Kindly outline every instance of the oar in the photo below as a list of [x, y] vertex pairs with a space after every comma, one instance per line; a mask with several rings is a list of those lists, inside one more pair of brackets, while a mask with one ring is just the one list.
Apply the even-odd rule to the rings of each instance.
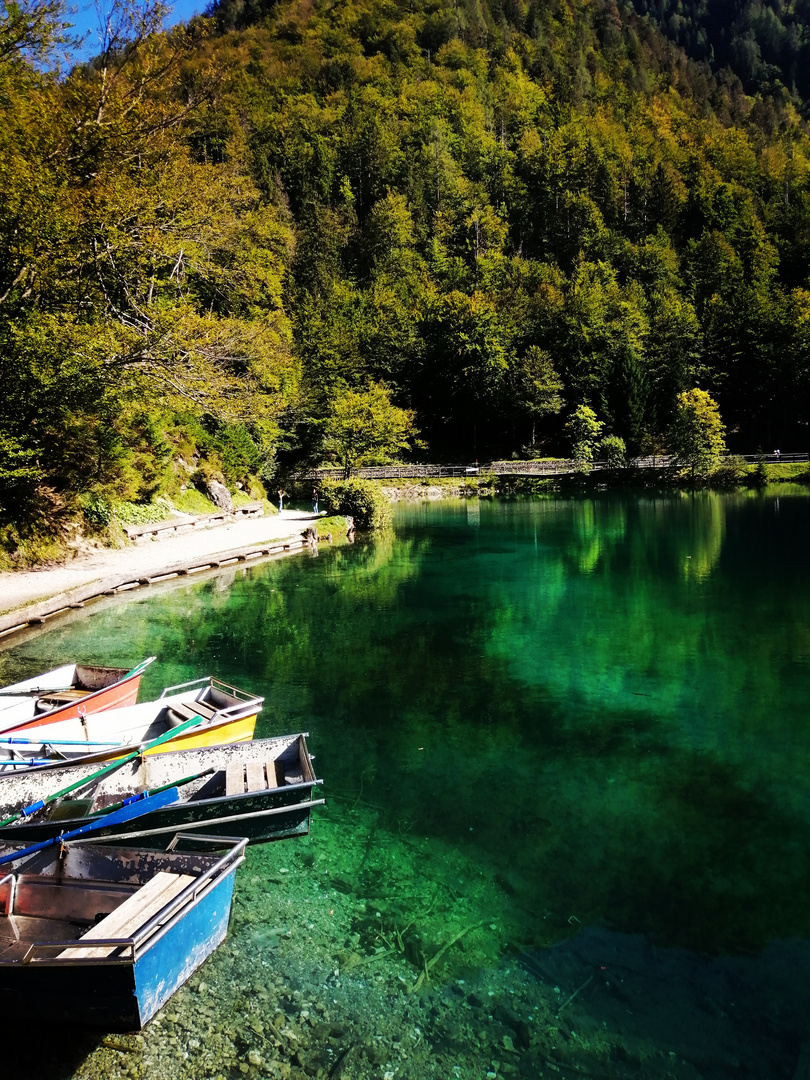
[[44, 849], [109, 825], [117, 825], [170, 805], [179, 799], [178, 788], [171, 788], [153, 796], [136, 796], [133, 801], [116, 811], [89, 822], [76, 829], [30, 846], [19, 851], [0, 856], [0, 865], [17, 861]]
[[0, 736], [0, 747], [10, 747], [18, 745], [27, 746], [84, 746], [114, 747], [118, 745], [109, 741], [99, 740], [94, 741], [78, 739], [56, 739], [42, 738], [34, 739], [18, 737], [5, 739]]
[[[24, 759], [3, 759], [1, 763], [4, 770], [16, 768], [21, 768], [33, 771], [55, 764], [54, 759], [39, 759], [31, 757]], [[8, 771], [4, 771], [0, 773], [0, 779], [7, 778], [18, 774]], [[58, 760], [58, 764], [66, 764], [67, 759], [62, 759]], [[97, 755], [98, 760], [105, 760], [106, 756]], [[86, 762], [86, 758], [81, 760]]]
[[120, 681], [124, 681], [141, 672], [149, 665], [156, 660], [155, 655], [144, 660], [138, 664], [125, 675], [124, 675]]
[[90, 765], [109, 761], [112, 754], [119, 753], [136, 756], [141, 752], [141, 747], [133, 744], [128, 745], [67, 759], [4, 758], [0, 760], [0, 786], [2, 781], [20, 775], [10, 770], [21, 767], [32, 774], [37, 774], [71, 766]]
[[122, 758], [117, 759], [103, 768], [80, 780], [75, 782], [35, 803], [23, 808], [10, 817], [0, 821], [0, 828], [13, 823], [21, 818], [28, 817], [52, 802], [74, 791], [87, 786], [109, 773], [121, 767], [136, 758], [139, 754], [135, 753]]
[[[92, 775], [22, 810], [15, 816], [0, 822], [0, 827], [10, 824], [24, 816], [28, 816], [48, 803], [104, 775], [108, 772], [123, 765], [144, 753], [166, 742], [187, 730], [201, 724], [204, 718], [196, 716], [169, 730], [148, 743], [132, 748], [118, 748], [124, 752], [124, 757], [120, 757]], [[107, 760], [112, 750], [102, 755], [90, 755], [66, 764], [62, 760], [37, 767], [37, 772], [45, 771], [51, 768], [66, 767]]]
[[4, 688], [0, 690], [0, 696], [7, 696], [22, 697], [63, 693], [74, 688], [71, 686], [58, 688], [50, 687], [38, 687], [11, 689]]
[[[180, 788], [216, 771], [214, 767], [210, 767], [205, 770], [178, 780], [169, 782], [158, 787], [146, 790], [143, 794], [150, 796], [160, 793], [173, 787]], [[126, 805], [132, 800], [133, 796], [104, 808], [93, 812], [90, 817], [94, 819], [98, 816], [118, 809]]]

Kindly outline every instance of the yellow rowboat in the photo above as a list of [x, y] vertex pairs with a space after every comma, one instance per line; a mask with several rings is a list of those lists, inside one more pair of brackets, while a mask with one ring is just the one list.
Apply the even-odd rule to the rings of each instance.
[[33, 728], [25, 730], [20, 736], [0, 733], [0, 772], [16, 771], [20, 769], [83, 760], [109, 760], [141, 747], [147, 755], [177, 750], [194, 749], [249, 741], [253, 738], [257, 717], [264, 700], [209, 676], [165, 689], [158, 699], [97, 714], [90, 714], [51, 724], [45, 729]]

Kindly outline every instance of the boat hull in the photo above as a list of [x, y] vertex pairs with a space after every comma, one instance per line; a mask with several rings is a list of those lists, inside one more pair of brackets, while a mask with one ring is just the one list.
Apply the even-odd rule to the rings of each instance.
[[[312, 783], [258, 794], [210, 800], [205, 803], [180, 803], [152, 812], [122, 826], [93, 829], [93, 836], [97, 843], [107, 836], [124, 837], [130, 832], [138, 846], [163, 848], [167, 837], [185, 831], [202, 832], [206, 835], [219, 837], [244, 836], [252, 844], [303, 836], [309, 833], [312, 806], [323, 804], [323, 800], [311, 800]], [[88, 823], [85, 817], [50, 823], [8, 826], [0, 830], [0, 854], [16, 846], [38, 843]], [[150, 836], [143, 835], [147, 830]]]
[[226, 744], [248, 742], [253, 739], [258, 714], [254, 712], [247, 717], [218, 724], [199, 730], [192, 730], [181, 734], [161, 745], [145, 752], [145, 756], [161, 754], [170, 751], [196, 749]]
[[[136, 795], [178, 784], [181, 799], [128, 822], [95, 829], [94, 838], [131, 834], [137, 846], [164, 847], [168, 835], [189, 830], [219, 837], [246, 836], [251, 844], [305, 835], [309, 832], [312, 807], [324, 801], [312, 799], [316, 780], [304, 733], [238, 744], [164, 754], [152, 760], [135, 759], [97, 777], [98, 767], [73, 765], [38, 773], [27, 771], [0, 781], [0, 822], [28, 810], [27, 816], [0, 827], [0, 844], [7, 848], [37, 843], [82, 827], [96, 815]], [[32, 813], [31, 808], [49, 795], [67, 788], [73, 789], [65, 799], [55, 799]], [[238, 793], [233, 788], [238, 773], [241, 789]], [[147, 830], [151, 836], [140, 838]]]
[[[96, 713], [131, 705], [136, 702], [143, 670], [155, 658], [151, 658], [131, 670], [73, 665], [69, 665], [4, 688], [0, 701], [0, 732], [20, 732], [78, 718], [90, 713]], [[56, 689], [62, 683], [69, 683], [73, 700], [42, 709], [50, 701], [56, 701], [60, 696]], [[32, 694], [31, 687], [41, 687], [42, 694]], [[12, 693], [16, 689], [20, 690], [19, 698]]]
[[[0, 921], [0, 1008], [6, 1016], [30, 1017], [33, 1007], [45, 1030], [53, 1021], [117, 1032], [135, 1031], [143, 1027], [226, 937], [233, 894], [235, 872], [243, 857], [244, 841], [231, 842], [226, 854], [153, 853], [141, 850], [86, 847], [79, 851], [70, 843], [65, 860], [41, 853], [36, 866], [22, 868], [12, 889], [7, 884]], [[141, 923], [105, 938], [103, 929], [104, 919], [92, 926], [93, 905], [113, 906], [111, 920], [124, 895], [135, 897], [134, 888], [147, 886], [160, 876], [178, 878], [182, 891], [143, 909]], [[61, 940], [78, 913], [92, 928], [83, 935]], [[20, 941], [8, 926], [8, 908], [13, 906], [16, 924], [26, 936]], [[83, 862], [83, 873], [75, 874], [76, 863]]]
[[156, 943], [133, 961], [105, 964], [92, 961], [70, 963], [61, 967], [53, 965], [24, 965], [14, 969], [0, 966], [0, 1008], [6, 1016], [30, 1017], [33, 1002], [39, 1016], [51, 1022], [82, 1026], [109, 1032], [139, 1031], [166, 1003], [226, 937], [234, 887], [234, 875], [230, 874], [183, 918], [170, 927]]

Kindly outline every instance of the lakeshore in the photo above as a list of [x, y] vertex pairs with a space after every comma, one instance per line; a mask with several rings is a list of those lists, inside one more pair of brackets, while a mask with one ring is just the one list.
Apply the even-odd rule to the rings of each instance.
[[16, 626], [83, 603], [91, 596], [114, 592], [131, 583], [138, 584], [184, 572], [193, 567], [225, 562], [250, 549], [270, 555], [283, 553], [285, 544], [303, 546], [302, 534], [318, 517], [312, 512], [285, 510], [276, 515], [229, 520], [192, 531], [166, 534], [159, 539], [147, 539], [118, 548], [98, 547], [77, 556], [68, 563], [29, 570], [0, 572], [0, 635], [11, 632]]

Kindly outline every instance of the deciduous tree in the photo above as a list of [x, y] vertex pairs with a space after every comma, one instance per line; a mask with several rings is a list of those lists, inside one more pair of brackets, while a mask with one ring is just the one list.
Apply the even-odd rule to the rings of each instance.
[[397, 452], [408, 448], [417, 435], [413, 410], [399, 408], [392, 403], [390, 389], [377, 382], [361, 391], [345, 387], [331, 403], [331, 412], [323, 423], [322, 451], [337, 460], [344, 470], [344, 477], [348, 478], [352, 468], [370, 462], [384, 462]]
[[718, 406], [706, 391], [695, 388], [678, 395], [674, 419], [670, 432], [670, 445], [678, 462], [689, 467], [693, 480], [696, 475], [705, 476], [719, 465], [721, 455], [725, 450], [725, 426], [722, 421]]
[[580, 405], [573, 412], [566, 425], [566, 430], [572, 443], [572, 456], [576, 464], [584, 471], [589, 471], [594, 455], [594, 451], [604, 426], [603, 422], [598, 420], [595, 412], [588, 405]]

